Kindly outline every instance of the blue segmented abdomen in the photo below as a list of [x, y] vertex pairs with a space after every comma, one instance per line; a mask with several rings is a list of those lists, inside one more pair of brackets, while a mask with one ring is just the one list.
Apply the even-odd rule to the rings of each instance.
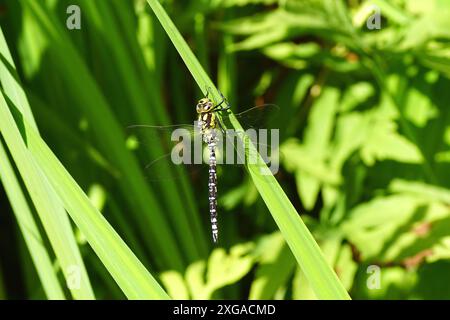
[[212, 238], [214, 243], [218, 243], [218, 232], [217, 209], [217, 180], [216, 169], [215, 146], [215, 142], [211, 142], [207, 145], [210, 152], [209, 163], [209, 179], [208, 183], [209, 195], [209, 205], [210, 217], [212, 233]]
[[199, 121], [198, 125], [203, 137], [203, 140], [207, 145], [209, 152], [209, 170], [208, 189], [210, 218], [212, 235], [212, 239], [214, 243], [218, 243], [218, 229], [217, 206], [217, 185], [216, 162], [216, 156], [215, 151], [217, 140], [215, 125], [215, 116], [211, 113], [205, 113], [200, 115], [199, 116]]

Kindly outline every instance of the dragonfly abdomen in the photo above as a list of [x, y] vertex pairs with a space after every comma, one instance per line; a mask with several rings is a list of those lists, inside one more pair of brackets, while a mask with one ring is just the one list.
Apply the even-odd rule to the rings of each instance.
[[207, 138], [208, 142], [209, 156], [209, 178], [208, 182], [209, 198], [209, 204], [210, 216], [212, 235], [213, 242], [217, 244], [218, 238], [218, 231], [217, 208], [217, 186], [216, 163], [215, 149], [216, 145], [216, 138], [213, 133]]

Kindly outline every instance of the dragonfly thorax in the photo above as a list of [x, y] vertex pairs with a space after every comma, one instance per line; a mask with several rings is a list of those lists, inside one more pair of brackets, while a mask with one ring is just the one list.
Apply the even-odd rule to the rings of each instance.
[[208, 112], [204, 113], [200, 113], [198, 119], [199, 128], [200, 130], [203, 135], [208, 131], [211, 129], [215, 129], [216, 127], [216, 115], [212, 112]]

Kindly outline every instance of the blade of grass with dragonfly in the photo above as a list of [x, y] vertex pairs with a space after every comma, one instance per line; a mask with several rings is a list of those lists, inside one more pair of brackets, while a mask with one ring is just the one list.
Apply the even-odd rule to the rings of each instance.
[[[349, 299], [350, 297], [340, 282], [337, 276], [327, 263], [322, 254], [319, 247], [279, 184], [273, 175], [266, 175], [261, 173], [262, 158], [258, 155], [259, 160], [257, 165], [246, 165], [248, 171], [262, 197], [296, 259], [308, 279], [318, 298], [323, 299]], [[207, 88], [213, 89], [212, 95], [215, 101], [219, 101], [220, 97], [216, 88], [179, 32], [161, 5], [157, 0], [146, 0], [155, 14], [200, 88], [205, 95]], [[242, 132], [242, 127], [234, 116], [230, 113], [230, 124], [236, 130]], [[255, 152], [254, 146], [249, 144], [250, 152]]]

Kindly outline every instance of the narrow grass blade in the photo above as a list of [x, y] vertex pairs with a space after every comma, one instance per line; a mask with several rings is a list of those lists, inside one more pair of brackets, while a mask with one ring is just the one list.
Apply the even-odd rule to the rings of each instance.
[[[75, 299], [93, 299], [94, 296], [92, 288], [67, 215], [59, 200], [55, 195], [53, 190], [46, 179], [32, 161], [27, 160], [28, 156], [25, 150], [17, 150], [14, 142], [10, 141], [7, 144], [15, 161], [21, 175], [25, 177], [24, 182], [34, 204], [60, 264], [66, 279], [71, 276], [71, 271], [75, 265], [80, 278], [80, 287], [70, 291]], [[24, 92], [20, 85], [13, 61], [4, 37], [2, 31], [0, 31], [0, 81], [4, 89], [6, 97], [13, 103], [19, 107], [24, 116], [32, 125], [36, 130], [36, 125], [33, 118], [32, 113]]]
[[31, 178], [38, 177], [41, 169], [53, 188], [49, 189], [44, 186], [41, 191], [35, 189], [30, 190], [41, 197], [44, 193], [56, 191], [61, 201], [75, 223], [79, 228], [102, 262], [128, 298], [133, 299], [168, 299], [167, 295], [101, 214], [91, 203], [88, 198], [40, 137], [32, 126], [22, 117], [19, 110], [14, 110], [18, 122], [17, 125], [3, 95], [0, 95], [0, 116], [3, 120], [0, 125], [0, 129], [5, 140], [22, 175], [26, 174], [27, 178], [25, 181], [32, 181]]
[[9, 200], [12, 207], [29, 252], [43, 287], [45, 293], [49, 299], [65, 299], [65, 296], [58, 280], [50, 258], [32, 214], [17, 178], [2, 143], [0, 141], [0, 179], [4, 187]]

